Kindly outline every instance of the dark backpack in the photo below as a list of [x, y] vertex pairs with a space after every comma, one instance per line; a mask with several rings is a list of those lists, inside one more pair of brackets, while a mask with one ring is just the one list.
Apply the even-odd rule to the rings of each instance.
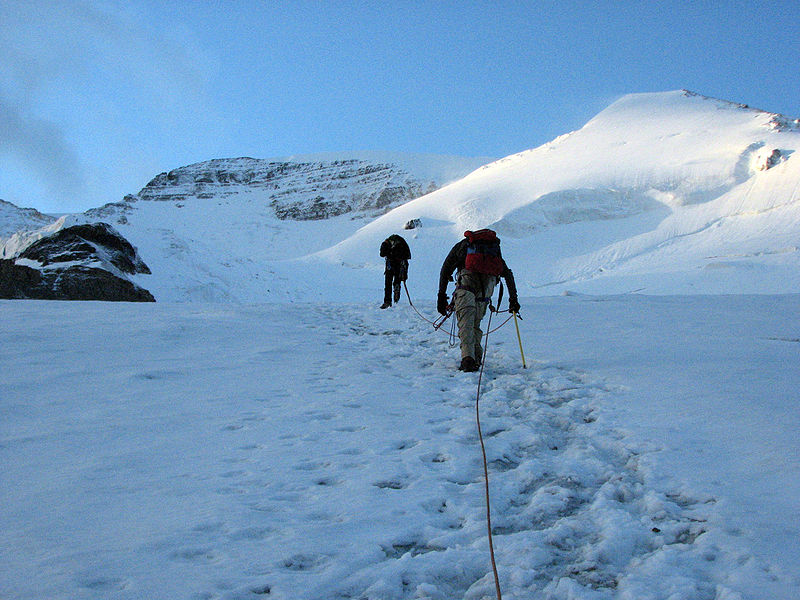
[[505, 264], [501, 256], [500, 241], [493, 230], [486, 229], [475, 231], [466, 231], [464, 234], [468, 241], [465, 268], [471, 271], [484, 274], [498, 276], [505, 270]]
[[389, 246], [387, 256], [394, 260], [404, 260], [408, 258], [409, 251], [408, 246], [404, 239], [400, 236], [393, 234], [387, 240]]

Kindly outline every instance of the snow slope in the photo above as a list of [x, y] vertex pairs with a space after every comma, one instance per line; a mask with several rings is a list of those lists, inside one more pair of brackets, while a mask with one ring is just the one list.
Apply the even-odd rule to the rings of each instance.
[[[428, 156], [367, 154], [294, 157], [264, 161], [243, 158], [207, 161], [159, 175], [137, 195], [65, 220], [64, 224], [106, 219], [133, 243], [154, 273], [136, 281], [162, 301], [312, 301], [331, 298], [354, 301], [373, 293], [384, 267], [376, 249], [391, 232], [408, 236], [413, 254], [412, 276], [426, 296], [435, 293], [438, 269], [448, 248], [468, 229], [491, 226], [499, 232], [522, 294], [549, 295], [571, 290], [588, 293], [787, 293], [800, 289], [800, 163], [795, 155], [800, 139], [798, 120], [683, 91], [624, 96], [582, 127], [545, 145], [477, 168], [484, 160]], [[432, 182], [439, 185], [454, 182], [412, 201]], [[416, 218], [423, 226], [408, 232], [402, 228]], [[21, 246], [18, 238], [6, 244], [6, 254]]]
[[[163, 301], [150, 305], [0, 301], [0, 599], [110, 599], [481, 599], [494, 597], [484, 517], [482, 468], [474, 418], [477, 375], [456, 372], [457, 350], [405, 305], [379, 312], [383, 270], [377, 246], [389, 232], [403, 232], [413, 249], [409, 290], [419, 310], [431, 319], [440, 262], [464, 229], [493, 224], [502, 234], [505, 255], [517, 275], [522, 305], [521, 333], [529, 368], [523, 370], [512, 324], [490, 335], [480, 408], [489, 457], [493, 520], [501, 588], [507, 600], [794, 600], [800, 596], [800, 438], [797, 434], [800, 336], [800, 294], [768, 295], [797, 289], [797, 131], [794, 122], [764, 112], [681, 92], [624, 97], [581, 129], [539, 148], [498, 161], [372, 221], [342, 215], [323, 221], [286, 222], [268, 211], [264, 196], [232, 195], [132, 202], [120, 227], [155, 273], [137, 280]], [[422, 219], [421, 229], [401, 230], [413, 217]], [[781, 151], [777, 163], [762, 171], [775, 148]], [[610, 294], [634, 290], [675, 295]]]
[[[0, 199], [0, 240], [7, 238], [20, 231], [34, 230], [51, 224], [56, 221], [56, 217], [51, 217], [43, 214], [34, 209], [28, 208], [19, 208], [13, 204]], [[0, 253], [0, 258], [4, 257]]]
[[800, 144], [799, 123], [777, 115], [682, 91], [624, 96], [584, 126], [541, 147], [488, 164], [458, 182], [402, 206], [365, 226], [350, 238], [320, 254], [321, 259], [358, 267], [375, 260], [370, 253], [378, 242], [411, 218], [420, 218], [424, 226], [415, 233], [415, 249], [430, 262], [414, 263], [430, 290], [445, 249], [460, 238], [464, 230], [492, 226], [502, 235], [506, 255], [524, 294], [554, 294], [568, 289], [597, 293], [612, 293], [639, 290], [649, 293], [789, 293], [800, 288], [800, 163], [794, 154]]
[[160, 174], [136, 195], [128, 196], [125, 200], [70, 217], [65, 224], [107, 220], [135, 245], [154, 273], [137, 281], [160, 301], [257, 301], [267, 298], [280, 300], [295, 299], [296, 270], [283, 266], [287, 260], [326, 248], [349, 236], [370, 219], [396, 205], [464, 176], [490, 159], [478, 158], [366, 152], [292, 156], [265, 160], [247, 158], [211, 160]]
[[[406, 306], [380, 312], [371, 304], [129, 304], [4, 301], [0, 305], [0, 347], [0, 506], [0, 597], [11, 600], [218, 599], [494, 599], [484, 515], [483, 476], [475, 422], [476, 375], [456, 372], [457, 350]], [[629, 296], [524, 298], [521, 326], [529, 368], [523, 371], [512, 325], [490, 334], [480, 411], [489, 460], [494, 538], [503, 598], [575, 600], [793, 600], [800, 595], [800, 436], [796, 436], [800, 296]]]

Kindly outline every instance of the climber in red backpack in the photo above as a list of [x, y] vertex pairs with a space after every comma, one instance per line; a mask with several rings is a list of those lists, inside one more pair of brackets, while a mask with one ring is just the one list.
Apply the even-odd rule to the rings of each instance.
[[503, 259], [500, 250], [500, 241], [493, 230], [484, 229], [476, 231], [465, 231], [465, 238], [456, 244], [447, 255], [440, 272], [437, 311], [445, 316], [448, 309], [447, 285], [452, 279], [453, 271], [457, 270], [454, 303], [460, 342], [461, 356], [460, 371], [477, 371], [482, 359], [481, 341], [483, 333], [480, 328], [481, 321], [484, 316], [498, 278], [502, 277], [506, 282], [509, 294], [509, 311], [517, 314], [520, 308], [513, 274]]

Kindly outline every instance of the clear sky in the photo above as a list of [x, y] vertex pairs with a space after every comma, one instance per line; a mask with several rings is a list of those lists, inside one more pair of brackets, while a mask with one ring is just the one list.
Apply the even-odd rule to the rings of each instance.
[[139, 191], [155, 174], [211, 158], [247, 156], [262, 158], [329, 151], [372, 150], [501, 157], [534, 147], [576, 129], [622, 94], [684, 89], [800, 118], [800, 3], [793, 1], [742, 2], [737, 0], [637, 1], [367, 1], [53, 0], [0, 0], [0, 199], [47, 212], [86, 210]]

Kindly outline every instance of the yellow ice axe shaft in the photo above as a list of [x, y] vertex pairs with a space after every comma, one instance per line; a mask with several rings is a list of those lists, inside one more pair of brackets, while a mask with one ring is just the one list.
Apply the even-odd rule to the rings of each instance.
[[524, 353], [518, 324], [517, 315], [516, 313], [512, 313], [514, 317], [514, 320], [519, 343], [523, 366], [523, 368], [527, 369]]

